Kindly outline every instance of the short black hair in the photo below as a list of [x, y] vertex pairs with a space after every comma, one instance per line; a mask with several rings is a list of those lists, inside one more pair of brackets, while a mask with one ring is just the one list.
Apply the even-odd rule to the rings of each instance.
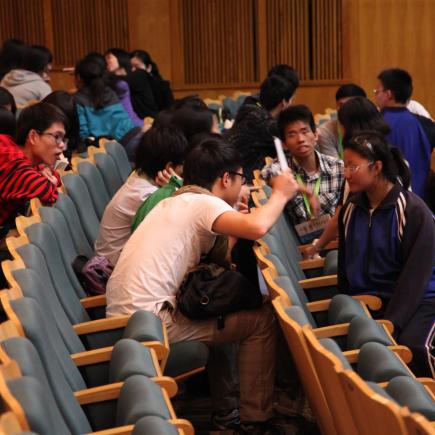
[[206, 107], [196, 106], [190, 106], [188, 105], [174, 111], [171, 122], [173, 126], [182, 131], [188, 142], [196, 135], [200, 133], [207, 133], [211, 131], [213, 124], [213, 117], [215, 114], [212, 110]]
[[217, 179], [222, 176], [227, 172], [231, 172], [239, 170], [242, 166], [242, 159], [240, 154], [236, 147], [225, 140], [221, 137], [214, 135], [214, 137], [208, 137], [199, 143], [190, 150], [186, 158], [183, 171], [184, 185], [196, 185], [210, 190]]
[[359, 96], [363, 97], [367, 97], [366, 93], [363, 88], [353, 83], [349, 83], [341, 86], [338, 89], [335, 96], [336, 101], [337, 101], [343, 98], [355, 97]]
[[402, 69], [398, 68], [394, 68], [390, 69], [386, 69], [379, 74], [377, 78], [381, 81], [383, 88], [392, 92], [395, 101], [402, 104], [406, 104], [411, 97], [413, 90], [412, 78], [410, 74], [406, 71]]
[[303, 105], [295, 105], [289, 107], [281, 112], [278, 119], [278, 128], [281, 139], [284, 140], [285, 136], [285, 128], [290, 124], [299, 121], [306, 122], [310, 127], [314, 134], [316, 131], [316, 126], [314, 120], [313, 114], [307, 106]]
[[294, 85], [295, 89], [299, 86], [300, 82], [298, 73], [297, 72], [293, 67], [286, 64], [279, 64], [275, 65], [270, 69], [268, 73], [268, 77], [273, 76], [271, 75], [276, 75], [280, 76], [284, 78]]
[[31, 71], [38, 74], [43, 72], [47, 67], [50, 62], [50, 56], [49, 52], [43, 50], [39, 47], [32, 46], [27, 48], [24, 55], [22, 68], [25, 70]]
[[364, 97], [354, 97], [345, 103], [338, 112], [338, 119], [340, 123], [344, 128], [345, 132], [344, 141], [348, 140], [353, 136], [362, 131], [375, 131], [383, 135], [387, 135], [390, 131], [390, 128], [373, 102]]
[[267, 110], [271, 110], [278, 106], [283, 100], [287, 101], [291, 99], [294, 94], [296, 87], [293, 83], [278, 75], [274, 74], [266, 78], [261, 85], [260, 90], [260, 97], [259, 95], [260, 102]]
[[39, 132], [43, 132], [49, 128], [54, 123], [62, 123], [67, 131], [68, 127], [68, 119], [61, 109], [47, 102], [41, 102], [24, 108], [21, 112], [17, 122], [17, 134], [16, 138], [18, 144], [23, 146], [27, 139], [29, 132], [33, 129]]
[[16, 118], [14, 114], [10, 111], [7, 110], [3, 108], [0, 108], [0, 134], [5, 134], [10, 136], [15, 139], [16, 131]]
[[31, 45], [31, 48], [33, 48], [37, 50], [39, 50], [47, 56], [48, 62], [48, 63], [52, 63], [53, 61], [53, 57], [52, 53], [46, 46], [42, 45]]
[[143, 134], [136, 151], [135, 167], [138, 172], [144, 174], [153, 180], [159, 171], [163, 170], [168, 163], [172, 163], [175, 166], [183, 164], [187, 149], [188, 144], [183, 134], [178, 129], [165, 127], [153, 127]]
[[13, 96], [9, 91], [9, 90], [3, 87], [0, 87], [0, 106], [1, 108], [5, 108], [6, 104], [11, 106], [11, 111], [15, 116], [16, 112], [16, 105], [15, 100]]

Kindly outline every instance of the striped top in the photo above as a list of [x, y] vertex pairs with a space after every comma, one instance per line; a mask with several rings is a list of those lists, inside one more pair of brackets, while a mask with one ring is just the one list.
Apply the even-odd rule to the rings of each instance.
[[[11, 137], [6, 135], [0, 135], [0, 225], [4, 224], [17, 213], [17, 210], [23, 206], [28, 200], [38, 197], [42, 202], [49, 203], [54, 203], [58, 196], [57, 186], [53, 185], [47, 178], [40, 174], [38, 170], [25, 155], [22, 149], [14, 143]], [[53, 173], [58, 180], [58, 186], [60, 183], [60, 179], [57, 173], [53, 169]]]

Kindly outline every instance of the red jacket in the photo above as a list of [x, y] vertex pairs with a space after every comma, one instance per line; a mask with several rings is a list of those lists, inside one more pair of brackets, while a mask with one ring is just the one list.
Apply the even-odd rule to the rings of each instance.
[[[14, 143], [13, 139], [9, 135], [0, 135], [0, 225], [3, 225], [7, 220], [15, 215], [18, 209], [24, 205], [29, 200], [36, 197], [46, 203], [53, 203], [57, 200], [58, 196], [57, 186], [53, 185], [49, 180], [39, 173], [37, 169], [25, 155], [22, 149]], [[60, 185], [60, 179], [58, 174], [53, 169], [53, 173], [58, 180], [58, 185]]]

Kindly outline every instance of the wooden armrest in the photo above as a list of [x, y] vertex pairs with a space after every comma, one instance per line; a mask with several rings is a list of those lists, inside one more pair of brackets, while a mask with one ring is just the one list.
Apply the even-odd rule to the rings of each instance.
[[341, 323], [343, 324], [332, 325], [313, 329], [313, 332], [318, 339], [325, 338], [329, 338], [339, 336], [347, 335], [348, 333], [350, 323]]
[[315, 301], [306, 303], [306, 305], [309, 311], [313, 313], [314, 312], [328, 311], [331, 301], [331, 299], [325, 299], [323, 300]]
[[89, 434], [86, 435], [129, 435], [133, 432], [134, 426], [135, 425], [125, 425], [127, 426], [122, 426], [114, 428], [107, 429], [89, 433]]
[[382, 301], [379, 297], [371, 295], [352, 295], [353, 299], [355, 299], [365, 303], [371, 310], [376, 311], [380, 309], [382, 305]]
[[381, 319], [377, 320], [378, 323], [384, 326], [389, 334], [389, 335], [393, 341], [394, 341], [393, 337], [391, 335], [394, 331], [394, 326], [391, 321], [384, 319]]
[[91, 388], [74, 392], [74, 395], [78, 401], [80, 405], [85, 405], [89, 404], [117, 399], [119, 396], [122, 385], [123, 387], [123, 382], [114, 383]]
[[423, 377], [419, 377], [418, 380], [420, 382], [425, 386], [431, 396], [434, 401], [435, 399], [435, 381], [433, 378]]
[[[111, 357], [113, 349], [113, 346], [109, 346], [101, 348], [72, 354], [71, 353], [71, 357], [77, 367], [88, 365], [96, 364], [109, 361]], [[158, 360], [161, 361], [166, 358], [168, 353], [168, 349], [161, 342], [157, 341], [146, 341], [140, 343], [147, 347], [148, 347], [155, 352]]]
[[80, 301], [84, 309], [99, 307], [108, 305], [107, 304], [105, 295], [96, 295], [98, 296], [93, 296], [84, 298], [80, 300]]
[[323, 276], [309, 279], [300, 280], [299, 283], [304, 289], [310, 289], [314, 288], [332, 286], [336, 286], [338, 282], [337, 275], [327, 275]]
[[[80, 405], [84, 405], [111, 400], [117, 399], [124, 382], [118, 382], [116, 383], [108, 384], [77, 391], [74, 394]], [[172, 378], [165, 376], [157, 376], [149, 379], [151, 380], [165, 390], [169, 397], [174, 397], [178, 390], [178, 387], [176, 383]]]
[[[330, 242], [327, 245], [321, 249], [321, 251], [328, 250], [333, 250], [338, 249], [338, 240], [334, 240]], [[299, 251], [303, 253], [307, 248], [307, 247], [311, 245], [308, 244], [304, 244], [306, 245], [299, 245]]]
[[177, 429], [181, 430], [184, 435], [194, 435], [194, 429], [190, 421], [183, 419], [174, 418], [174, 419], [167, 420], [172, 424], [177, 427]]
[[299, 261], [299, 265], [302, 270], [306, 270], [313, 269], [322, 268], [324, 264], [325, 259], [323, 258], [315, 258], [317, 259], [307, 260], [303, 260]]
[[131, 316], [129, 315], [120, 316], [109, 318], [99, 319], [81, 323], [72, 326], [78, 335], [87, 334], [115, 329], [122, 328], [126, 326]]

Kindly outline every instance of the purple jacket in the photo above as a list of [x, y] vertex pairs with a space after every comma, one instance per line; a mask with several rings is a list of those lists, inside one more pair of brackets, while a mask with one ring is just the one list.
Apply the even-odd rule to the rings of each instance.
[[122, 105], [130, 118], [135, 125], [139, 126], [143, 126], [143, 120], [139, 118], [135, 111], [134, 111], [131, 103], [129, 86], [127, 82], [123, 80], [118, 80], [116, 83], [118, 94], [119, 100]]

